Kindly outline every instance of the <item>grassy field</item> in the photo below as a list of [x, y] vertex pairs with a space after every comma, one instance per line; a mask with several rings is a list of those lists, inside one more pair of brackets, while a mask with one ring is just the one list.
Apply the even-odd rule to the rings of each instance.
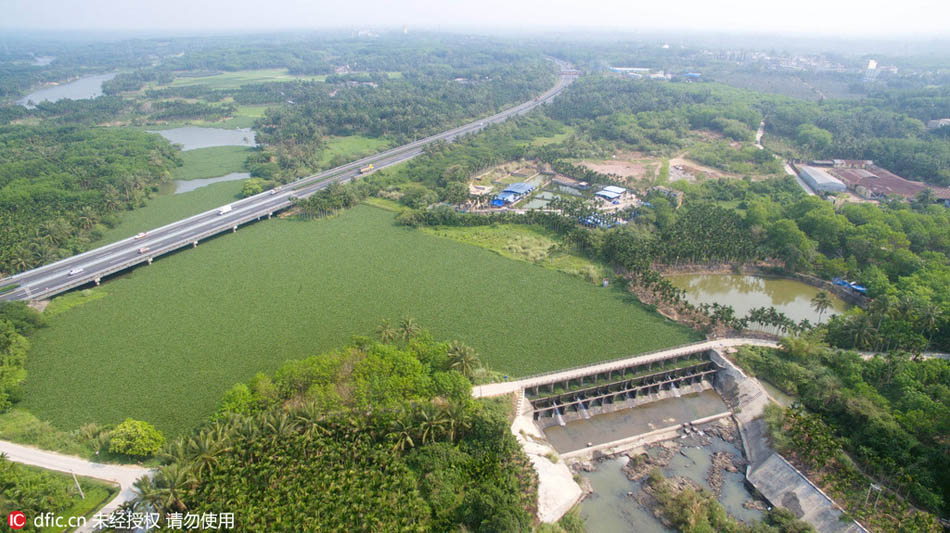
[[561, 142], [565, 140], [575, 133], [573, 127], [569, 126], [564, 126], [564, 131], [547, 137], [537, 137], [531, 141], [530, 145], [535, 146], [541, 146], [543, 145]]
[[264, 115], [264, 111], [271, 106], [263, 105], [238, 105], [236, 111], [230, 118], [219, 121], [207, 121], [201, 120], [187, 121], [186, 124], [204, 127], [212, 127], [228, 129], [248, 128], [252, 127], [255, 121]]
[[245, 172], [244, 163], [251, 148], [239, 146], [222, 146], [183, 151], [180, 155], [185, 165], [175, 170], [174, 179], [185, 180], [219, 177], [234, 172]]
[[696, 334], [643, 308], [620, 289], [605, 289], [564, 273], [503, 257], [487, 250], [393, 225], [393, 213], [363, 205], [334, 218], [318, 221], [274, 220], [250, 226], [140, 268], [95, 290], [109, 293], [49, 318], [51, 326], [36, 333], [28, 360], [23, 407], [66, 430], [87, 422], [116, 423], [127, 417], [148, 420], [170, 435], [180, 433], [210, 415], [224, 390], [260, 371], [272, 372], [285, 360], [319, 353], [347, 343], [352, 335], [371, 335], [381, 320], [412, 316], [439, 338], [458, 339], [475, 347], [489, 366], [514, 376], [567, 367], [695, 341]]
[[105, 231], [102, 238], [89, 246], [92, 248], [111, 243], [134, 235], [214, 208], [237, 199], [244, 181], [232, 181], [213, 184], [187, 193], [175, 195], [170, 194], [158, 196], [149, 201], [146, 207], [123, 213], [119, 224]]
[[288, 73], [287, 69], [261, 69], [230, 72], [223, 72], [215, 75], [196, 77], [178, 77], [169, 86], [173, 87], [203, 85], [213, 89], [229, 89], [238, 88], [245, 84], [290, 81], [300, 79], [322, 81], [327, 77], [322, 75], [306, 76], [297, 76]]
[[326, 149], [322, 155], [321, 163], [325, 165], [330, 163], [333, 158], [338, 155], [343, 157], [350, 161], [390, 148], [391, 146], [388, 140], [379, 138], [373, 138], [356, 135], [352, 136], [336, 137], [329, 137], [326, 142]]
[[236, 110], [231, 117], [223, 120], [211, 121], [198, 119], [188, 120], [175, 120], [165, 121], [159, 124], [151, 124], [140, 128], [147, 130], [155, 130], [170, 129], [185, 126], [210, 127], [216, 128], [229, 129], [250, 128], [258, 118], [262, 117], [266, 109], [272, 106], [264, 105], [238, 105]]
[[421, 230], [429, 234], [483, 247], [510, 259], [524, 261], [583, 278], [591, 282], [599, 283], [609, 272], [605, 267], [585, 258], [562, 251], [559, 247], [559, 243], [550, 232], [539, 226], [512, 225], [425, 228]]

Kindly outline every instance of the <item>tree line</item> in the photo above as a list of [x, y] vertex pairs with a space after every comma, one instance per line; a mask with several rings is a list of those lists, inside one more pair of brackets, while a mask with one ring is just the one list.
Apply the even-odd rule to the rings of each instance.
[[[939, 359], [912, 361], [906, 352], [896, 352], [864, 361], [857, 353], [833, 349], [808, 336], [785, 339], [780, 350], [749, 347], [741, 348], [738, 355], [739, 362], [754, 373], [794, 396], [811, 412], [792, 410], [787, 413], [784, 422], [787, 441], [778, 443], [792, 445], [810, 465], [818, 469], [831, 468], [842, 448], [847, 450], [862, 468], [902, 496], [933, 513], [946, 516], [950, 470], [943, 441], [950, 428], [950, 398], [947, 393], [950, 382], [950, 363]], [[853, 496], [863, 501], [868, 484], [858, 482]], [[845, 481], [853, 475], [844, 466], [835, 466]]]
[[199, 513], [237, 503], [241, 511], [236, 515], [239, 530], [288, 527], [311, 530], [364, 529], [506, 531], [527, 531], [532, 526], [536, 478], [526, 458], [508, 429], [507, 404], [472, 400], [468, 375], [477, 376], [479, 366], [474, 351], [459, 343], [437, 342], [410, 317], [395, 325], [385, 322], [377, 329], [378, 340], [360, 337], [351, 346], [300, 361], [290, 361], [272, 375], [258, 374], [249, 383], [236, 385], [222, 399], [218, 412], [207, 424], [165, 446], [157, 476], [137, 482], [137, 508], [158, 511], [165, 520], [170, 513]]
[[174, 148], [159, 136], [127, 129], [84, 128], [69, 126], [0, 126], [0, 220], [4, 229], [0, 237], [0, 272], [7, 274], [22, 271], [84, 250], [87, 244], [96, 240], [104, 228], [117, 222], [116, 216], [122, 211], [140, 207], [161, 183], [170, 179], [170, 172], [180, 161]]

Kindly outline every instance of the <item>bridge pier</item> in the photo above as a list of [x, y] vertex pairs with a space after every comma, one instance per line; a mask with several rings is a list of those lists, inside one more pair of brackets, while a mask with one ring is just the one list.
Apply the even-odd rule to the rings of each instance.
[[232, 227], [232, 233], [236, 232], [237, 228], [236, 224], [235, 226]]
[[147, 260], [147, 264], [150, 265], [152, 264], [153, 259], [152, 257], [148, 257]]
[[198, 241], [193, 241], [192, 245], [194, 249], [195, 247], [196, 249], [198, 242]]
[[96, 286], [99, 286], [101, 281], [101, 278], [97, 277], [93, 279]]
[[267, 218], [269, 219], [271, 218], [273, 213], [268, 213]]

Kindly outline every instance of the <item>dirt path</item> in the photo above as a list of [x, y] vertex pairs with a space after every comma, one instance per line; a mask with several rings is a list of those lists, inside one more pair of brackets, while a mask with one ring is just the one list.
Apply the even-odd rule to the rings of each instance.
[[683, 157], [684, 154], [680, 154], [675, 157], [670, 159], [670, 166], [673, 167], [677, 166], [688, 167], [686, 170], [701, 172], [705, 173], [711, 177], [715, 178], [720, 177], [738, 177], [737, 175], [726, 172], [703, 165]]

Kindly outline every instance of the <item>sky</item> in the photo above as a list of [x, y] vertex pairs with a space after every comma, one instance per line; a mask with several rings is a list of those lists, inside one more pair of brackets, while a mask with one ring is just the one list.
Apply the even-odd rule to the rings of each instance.
[[427, 29], [547, 29], [674, 30], [832, 35], [862, 37], [947, 37], [950, 33], [950, 0], [675, 0], [349, 0], [153, 0], [0, 0], [3, 15], [0, 26], [4, 30], [50, 29], [55, 30], [195, 30], [240, 31], [247, 30], [400, 27]]

